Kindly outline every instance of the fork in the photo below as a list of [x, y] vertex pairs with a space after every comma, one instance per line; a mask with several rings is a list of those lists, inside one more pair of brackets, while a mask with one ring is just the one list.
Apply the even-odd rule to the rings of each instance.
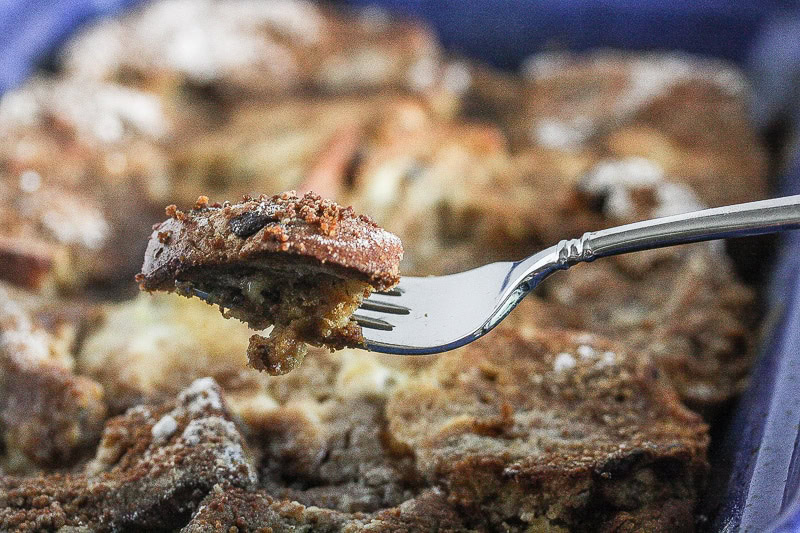
[[800, 229], [800, 195], [708, 209], [629, 224], [585, 234], [580, 238], [563, 241], [520, 261], [491, 263], [472, 270], [445, 276], [419, 277], [402, 277], [400, 283], [391, 291], [373, 294], [363, 301], [354, 319], [362, 326], [367, 349], [371, 351], [404, 355], [423, 355], [448, 351], [469, 343], [486, 334], [501, 322], [527, 294], [552, 273], [582, 262], [590, 262], [598, 258], [687, 243], [771, 233], [791, 229]]

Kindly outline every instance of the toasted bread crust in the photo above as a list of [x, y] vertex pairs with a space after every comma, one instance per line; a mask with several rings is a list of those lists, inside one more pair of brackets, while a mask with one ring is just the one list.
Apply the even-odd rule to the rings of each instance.
[[397, 237], [379, 227], [367, 217], [356, 215], [351, 208], [346, 208], [312, 193], [307, 193], [301, 197], [292, 191], [270, 197], [265, 196], [233, 205], [210, 205], [202, 202], [186, 214], [170, 206], [167, 210], [171, 217], [155, 227], [146, 251], [142, 272], [137, 278], [143, 290], [173, 290], [175, 280], [189, 270], [234, 265], [238, 262], [257, 259], [295, 261], [321, 265], [335, 272], [367, 281], [377, 290], [387, 289], [399, 282], [399, 263], [402, 256], [402, 245]]

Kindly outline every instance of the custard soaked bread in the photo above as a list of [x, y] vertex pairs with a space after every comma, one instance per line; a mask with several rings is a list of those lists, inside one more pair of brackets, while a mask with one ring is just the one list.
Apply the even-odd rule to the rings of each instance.
[[107, 415], [103, 387], [91, 378], [77, 374], [71, 351], [79, 326], [67, 316], [57, 316], [73, 312], [77, 315], [86, 315], [77, 305], [53, 304], [0, 284], [0, 476], [5, 472], [16, 473], [31, 473], [43, 468], [67, 468], [91, 451], [101, 431]]
[[268, 339], [255, 334], [250, 340], [248, 353], [252, 367], [274, 374], [284, 374], [299, 365], [306, 352], [305, 343], [336, 349], [364, 344], [361, 328], [351, 317], [365, 296], [374, 290], [387, 290], [398, 283], [402, 246], [398, 238], [375, 225], [370, 219], [310, 192], [299, 198], [293, 191], [279, 195], [246, 200], [239, 204], [209, 205], [207, 198], [201, 197], [193, 210], [185, 214], [171, 205], [167, 210], [171, 218], [156, 227], [148, 245], [142, 272], [137, 278], [142, 289], [174, 291], [185, 296], [198, 296], [221, 307], [224, 316], [238, 318], [256, 330], [275, 325]]
[[154, 222], [153, 202], [164, 205], [161, 195], [167, 191], [167, 157], [160, 143], [174, 132], [171, 118], [156, 96], [120, 85], [41, 77], [3, 95], [0, 99], [0, 205], [0, 279], [37, 291], [80, 292], [86, 285], [119, 283], [123, 279], [127, 287], [143, 251], [140, 237]]
[[108, 422], [94, 459], [71, 473], [24, 479], [7, 476], [0, 481], [0, 529], [55, 530], [64, 525], [86, 525], [97, 531], [126, 529], [204, 531], [257, 530], [358, 531], [693, 531], [693, 509], [706, 475], [707, 426], [684, 407], [648, 357], [596, 336], [559, 331], [512, 330], [502, 325], [491, 336], [437, 358], [394, 358], [354, 351], [318, 354], [287, 376], [268, 377], [255, 394], [262, 397], [260, 412], [239, 409], [211, 379], [197, 380], [165, 404], [137, 406]]
[[389, 431], [396, 445], [414, 451], [417, 467], [428, 482], [443, 485], [467, 522], [479, 528], [517, 530], [617, 531], [626, 527], [634, 530], [665, 531], [691, 530], [692, 505], [705, 479], [706, 428], [699, 418], [684, 408], [650, 360], [592, 335], [526, 330], [515, 332], [502, 328], [484, 342], [476, 343], [452, 357], [444, 357], [396, 390], [387, 404]]
[[[426, 27], [375, 11], [341, 12], [301, 0], [158, 0], [82, 32], [64, 49], [62, 69], [43, 74], [0, 98], [0, 225], [0, 278], [26, 290], [0, 293], [0, 530], [56, 531], [153, 530], [222, 531], [270, 528], [274, 531], [691, 531], [706, 469], [707, 428], [675, 400], [708, 413], [737, 397], [747, 380], [758, 333], [754, 292], [737, 278], [720, 246], [696, 245], [606, 259], [552, 277], [485, 340], [437, 358], [392, 358], [357, 350], [319, 351], [284, 377], [247, 367], [249, 330], [243, 321], [226, 321], [200, 299], [142, 293], [130, 300], [150, 229], [170, 202], [179, 206], [153, 237], [143, 285], [236, 300], [235, 315], [260, 328], [270, 319], [280, 322], [277, 340], [254, 339], [253, 362], [282, 372], [298, 359], [300, 338], [336, 346], [358, 339], [349, 315], [365, 291], [388, 286], [397, 275], [390, 237], [361, 257], [341, 242], [366, 243], [383, 232], [332, 207], [291, 216], [308, 189], [367, 214], [403, 239], [405, 275], [444, 274], [526, 254], [587, 231], [684, 210], [765, 197], [765, 155], [747, 119], [745, 78], [723, 63], [669, 54], [544, 54], [531, 61], [526, 75], [500, 74], [466, 60], [448, 58]], [[291, 189], [301, 192], [274, 209], [288, 213], [278, 221], [246, 214], [270, 198], [188, 211], [200, 192], [219, 199]], [[268, 256], [273, 285], [249, 262]], [[32, 294], [48, 297], [57, 311], [42, 311]]]

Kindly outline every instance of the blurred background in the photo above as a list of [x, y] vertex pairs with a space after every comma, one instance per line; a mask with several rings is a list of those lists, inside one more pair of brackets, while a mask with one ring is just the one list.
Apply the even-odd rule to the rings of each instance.
[[[581, 0], [570, 2], [558, 0], [528, 1], [499, 0], [492, 2], [480, 0], [451, 1], [415, 0], [335, 0], [331, 3], [363, 8], [376, 7], [389, 12], [423, 19], [429, 23], [447, 49], [510, 71], [518, 70], [532, 54], [545, 50], [565, 50], [582, 51], [604, 47], [631, 50], [678, 50], [731, 60], [746, 70], [755, 87], [753, 116], [763, 131], [782, 140], [798, 116], [798, 72], [800, 68], [800, 18], [797, 0], [767, 0], [756, 2], [720, 0], [660, 2], [655, 0], [634, 1], [618, 0]], [[46, 66], [54, 51], [78, 28], [100, 17], [111, 17], [144, 1], [140, 0], [40, 0], [32, 3], [13, 0], [4, 0], [0, 5], [0, 93], [16, 86], [38, 66]]]
[[[358, 7], [378, 7], [392, 13], [420, 18], [431, 24], [444, 46], [453, 51], [510, 71], [518, 70], [527, 57], [544, 50], [586, 50], [605, 47], [632, 50], [678, 50], [731, 60], [745, 69], [755, 85], [754, 116], [760, 126], [783, 131], [799, 113], [792, 104], [798, 101], [798, 72], [800, 60], [800, 18], [797, 0], [766, 0], [758, 2], [715, 0], [696, 1], [680, 0], [674, 2], [610, 0], [580, 0], [569, 2], [558, 0], [528, 1], [499, 0], [491, 2], [480, 0], [451, 1], [415, 0], [335, 0], [330, 3]], [[113, 16], [145, 0], [41, 0], [31, 3], [12, 0], [4, 0], [0, 5], [0, 93], [18, 84], [37, 66], [46, 65], [53, 51], [79, 27], [99, 17]]]
[[[366, 23], [379, 26], [391, 15], [424, 20], [449, 54], [440, 79], [432, 81], [423, 61], [417, 75], [431, 106], [444, 117], [461, 113], [474, 118], [502, 116], [511, 147], [524, 145], [514, 134], [516, 100], [508, 99], [520, 76], [531, 80], [553, 66], [565, 64], [561, 52], [635, 51], [640, 52], [683, 52], [731, 62], [743, 72], [750, 89], [746, 94], [746, 112], [765, 150], [764, 167], [752, 173], [767, 175], [770, 195], [800, 193], [800, 2], [787, 0], [742, 1], [564, 0], [519, 1], [505, 0], [355, 0], [330, 2], [340, 8], [355, 9]], [[740, 403], [726, 403], [724, 422], [715, 426], [714, 450], [717, 472], [712, 496], [704, 503], [711, 531], [796, 530], [800, 521], [798, 428], [800, 396], [794, 384], [800, 350], [800, 275], [800, 236], [796, 233], [778, 238], [729, 242], [740, 273], [749, 283], [764, 287], [768, 332], [763, 341], [751, 384]], [[63, 69], [62, 47], [76, 31], [100, 19], [112, 19], [144, 2], [140, 0], [0, 0], [0, 94], [10, 92], [37, 72], [55, 73]], [[540, 124], [535, 132], [541, 142], [567, 151], [582, 126], [576, 122], [572, 131], [559, 124]], [[492, 130], [458, 131], [484, 162], [503, 145]], [[76, 70], [103, 69], [104, 40], [86, 41], [72, 56]], [[473, 253], [453, 245], [449, 264], [420, 244], [416, 264], [447, 271], [465, 263], [461, 254]], [[183, 153], [187, 168], [197, 164], [197, 155], [208, 149], [238, 151], [242, 146], [221, 147], [224, 129], [219, 136]], [[146, 195], [163, 198], [162, 185], [186, 201], [198, 188], [192, 181], [186, 191], [151, 180]], [[198, 83], [190, 87], [199, 100], [235, 100], [237, 96], [213, 93], [214, 87]], [[411, 30], [396, 37], [391, 46], [401, 50], [409, 41], [424, 49], [427, 36]], [[135, 69], [119, 74], [134, 85], [145, 84], [169, 94], [163, 79], [139, 81]], [[262, 87], [250, 79], [235, 79], [239, 91], [278, 91], [285, 88]], [[736, 198], [735, 190], [719, 193], [711, 182], [702, 200], [713, 204], [716, 198]], [[334, 75], [323, 74], [323, 84], [343, 92], [354, 89]], [[146, 112], [132, 118], [142, 130], [159, 134]], [[365, 205], [383, 207], [380, 190], [364, 191]], [[151, 170], [152, 162], [145, 147], [137, 152], [136, 165]], [[219, 127], [204, 109], [191, 108], [201, 122]], [[458, 227], [445, 228], [443, 240], [458, 241], [462, 236]], [[6, 99], [5, 113], [17, 113], [26, 102]], [[529, 240], [535, 246], [553, 237], [545, 228]], [[747, 174], [746, 164], [732, 156], [731, 172]], [[584, 164], [579, 157], [565, 156], [547, 164]], [[424, 174], [424, 163], [409, 164], [405, 175]], [[512, 110], [505, 115], [487, 107], [487, 102], [499, 102]], [[29, 173], [20, 186], [38, 188], [37, 176]], [[219, 160], [208, 160], [200, 170], [216, 172]], [[549, 105], [544, 91], [524, 104], [535, 109], [537, 97]], [[349, 150], [345, 145], [328, 147], [335, 165], [337, 150]], [[113, 201], [126, 197], [126, 185], [119, 185]], [[313, 186], [325, 188], [324, 169], [313, 175], [322, 177]], [[468, 69], [459, 58], [475, 59], [477, 67]], [[416, 120], [415, 115], [404, 108], [401, 120]], [[205, 181], [200, 185], [224, 190], [225, 185]], [[528, 123], [518, 134], [520, 139], [531, 135]], [[513, 160], [514, 168], [527, 164], [524, 156]], [[297, 33], [301, 37], [307, 29], [301, 17]], [[468, 94], [455, 105], [451, 93]], [[519, 256], [519, 248], [494, 252]], [[738, 128], [711, 133], [739, 135]], [[713, 71], [726, 73], [724, 64], [713, 64]], [[350, 125], [336, 130], [346, 140]], [[758, 144], [746, 137], [745, 127], [741, 145]], [[346, 113], [363, 113], [357, 102]], [[724, 122], [710, 122], [710, 128], [727, 128]], [[281, 169], [290, 184], [294, 170]], [[474, 94], [463, 88], [471, 83], [480, 89]], [[752, 192], [743, 180], [742, 199]], [[164, 16], [184, 16], [181, 8]], [[539, 153], [528, 158], [541, 166]], [[612, 60], [608, 78], [617, 74]], [[114, 167], [116, 161], [105, 158], [104, 165]], [[322, 108], [312, 108], [312, 114], [329, 112]], [[401, 216], [388, 209], [388, 218]], [[355, 77], [364, 73], [353, 66]], [[738, 84], [734, 76], [725, 83]], [[291, 108], [294, 119], [301, 113]]]

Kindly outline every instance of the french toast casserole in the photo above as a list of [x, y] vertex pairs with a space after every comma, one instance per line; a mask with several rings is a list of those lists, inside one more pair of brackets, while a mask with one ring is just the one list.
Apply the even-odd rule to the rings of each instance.
[[[521, 74], [510, 74], [446, 53], [426, 26], [373, 10], [345, 11], [301, 0], [155, 0], [123, 16], [87, 27], [63, 46], [57, 65], [0, 98], [0, 531], [359, 532], [695, 531], [709, 472], [709, 422], [744, 389], [753, 360], [759, 319], [754, 288], [741, 280], [722, 242], [669, 248], [600, 260], [555, 276], [530, 295], [494, 332], [468, 346], [432, 357], [392, 357], [359, 350], [361, 331], [350, 316], [370, 290], [387, 290], [403, 276], [453, 273], [497, 260], [517, 259], [584, 231], [767, 196], [766, 155], [746, 117], [747, 82], [734, 67], [714, 60], [678, 54], [544, 53], [530, 58]], [[275, 324], [270, 337], [252, 334], [256, 330]]]

